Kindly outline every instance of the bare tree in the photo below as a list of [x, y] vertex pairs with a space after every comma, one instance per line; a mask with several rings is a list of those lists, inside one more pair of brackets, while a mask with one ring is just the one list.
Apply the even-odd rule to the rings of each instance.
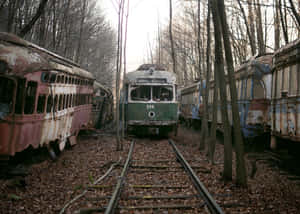
[[287, 24], [285, 18], [283, 17], [285, 17], [282, 10], [282, 2], [283, 1], [279, 0], [279, 7], [280, 17], [282, 29], [283, 34], [284, 36], [285, 42], [287, 45], [289, 41], [288, 36]]
[[[291, 9], [296, 19], [298, 24], [298, 28], [300, 28], [300, 15], [299, 14], [296, 10], [295, 6], [293, 2], [293, 0], [289, 0]], [[298, 0], [298, 4], [300, 4], [299, 2]]]
[[221, 100], [221, 107], [222, 119], [224, 135], [224, 165], [223, 178], [226, 180], [232, 180], [232, 152], [231, 131], [228, 117], [227, 106], [226, 91], [225, 82], [226, 82], [225, 78], [223, 54], [222, 41], [221, 23], [220, 21], [217, 0], [212, 0], [211, 2], [212, 14], [214, 26], [215, 51], [215, 64], [216, 74], [215, 79], [218, 83], [220, 96]]
[[[125, 16], [126, 18], [125, 24], [125, 28], [124, 49], [124, 63], [123, 80], [123, 84], [124, 92], [125, 92], [125, 85], [126, 71], [126, 59], [127, 41], [127, 32], [128, 28], [129, 10], [130, 7], [129, 0], [127, 0], [127, 11]], [[126, 97], [125, 93], [124, 93], [123, 95], [122, 110], [122, 125], [123, 123], [122, 132], [122, 139], [124, 139], [125, 133], [125, 107]]]
[[229, 84], [230, 88], [232, 114], [233, 118], [234, 136], [235, 141], [236, 161], [237, 165], [236, 170], [237, 180], [237, 184], [243, 186], [247, 186], [247, 177], [244, 156], [243, 140], [242, 136], [240, 124], [239, 111], [237, 101], [237, 93], [234, 73], [233, 60], [230, 42], [229, 35], [228, 27], [224, 3], [224, 0], [218, 0], [218, 10], [221, 23], [222, 33], [223, 37], [223, 41], [225, 52], [227, 67]]
[[262, 23], [262, 16], [261, 11], [260, 0], [255, 0], [257, 1], [256, 4], [255, 8], [256, 12], [256, 27], [258, 47], [258, 53], [260, 54], [264, 54], [266, 51], [265, 43], [264, 38]]
[[275, 50], [279, 49], [280, 45], [280, 23], [279, 18], [280, 14], [279, 9], [279, 5], [277, 4], [279, 4], [278, 0], [274, 0], [275, 10], [274, 27], [274, 38], [275, 42], [273, 43], [275, 43], [274, 48]]
[[249, 26], [248, 22], [247, 21], [246, 15], [243, 7], [241, 4], [240, 0], [237, 0], [239, 5], [240, 9], [241, 10], [244, 21], [246, 27], [247, 33], [248, 36], [251, 49], [252, 56], [253, 54], [254, 56], [256, 51], [255, 48], [254, 38], [252, 36]]
[[123, 27], [123, 19], [124, 1], [126, 0], [122, 0], [119, 2], [118, 9], [118, 33], [117, 52], [116, 65], [117, 69], [116, 74], [116, 133], [117, 131], [116, 136], [117, 145], [116, 149], [119, 150], [123, 149], [122, 148], [120, 138], [120, 125], [119, 127], [120, 119], [120, 79], [121, 75], [122, 57], [122, 38], [123, 30], [122, 25]]
[[174, 47], [173, 35], [172, 28], [173, 14], [172, 16], [173, 11], [172, 4], [172, 0], [169, 0], [169, 33], [171, 48], [171, 53], [173, 64], [173, 73], [177, 74], [176, 67], [176, 59]]
[[36, 13], [27, 25], [24, 26], [21, 30], [19, 34], [20, 37], [24, 37], [32, 28], [36, 22], [40, 17], [42, 15], [45, 8], [48, 0], [41, 0], [41, 1], [38, 8]]

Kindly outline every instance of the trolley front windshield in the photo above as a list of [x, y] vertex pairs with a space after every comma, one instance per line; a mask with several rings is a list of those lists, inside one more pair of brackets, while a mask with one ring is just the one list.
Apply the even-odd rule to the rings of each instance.
[[157, 85], [159, 86], [151, 85], [152, 86], [145, 85], [139, 86], [141, 85], [134, 85], [130, 87], [130, 100], [133, 101], [152, 101], [156, 102], [173, 101], [174, 99], [174, 90], [173, 86], [169, 85]]

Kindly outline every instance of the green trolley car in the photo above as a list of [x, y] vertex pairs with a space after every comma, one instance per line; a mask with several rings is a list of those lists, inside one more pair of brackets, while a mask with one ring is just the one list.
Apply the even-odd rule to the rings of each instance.
[[178, 114], [177, 87], [176, 82], [176, 74], [167, 71], [161, 66], [150, 64], [143, 64], [135, 71], [131, 72], [126, 75], [125, 84], [123, 88], [123, 98], [121, 102], [124, 102], [125, 106], [125, 126], [129, 132], [133, 131], [140, 134], [145, 134], [149, 133], [154, 134], [165, 134], [175, 130], [177, 134]]

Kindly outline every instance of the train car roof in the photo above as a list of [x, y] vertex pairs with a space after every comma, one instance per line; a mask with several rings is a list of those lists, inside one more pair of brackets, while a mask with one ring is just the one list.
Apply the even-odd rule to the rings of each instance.
[[275, 51], [274, 56], [274, 64], [275, 66], [279, 66], [295, 62], [299, 60], [300, 58], [300, 39], [297, 39], [295, 40]]
[[184, 94], [185, 93], [190, 93], [195, 90], [197, 89], [197, 90], [199, 89], [200, 81], [193, 83], [189, 85], [183, 87], [179, 89], [180, 92]]
[[128, 83], [135, 84], [156, 84], [154, 83], [161, 84], [176, 84], [176, 74], [173, 73], [168, 71], [162, 70], [157, 70], [153, 67], [142, 67], [146, 69], [142, 71], [140, 66], [139, 69], [135, 71], [130, 72], [126, 74], [125, 82], [128, 84]]
[[106, 87], [97, 81], [94, 81], [94, 82], [93, 86], [94, 90], [100, 89], [105, 91], [108, 95], [111, 95], [112, 94], [111, 90]]
[[150, 68], [154, 68], [156, 70], [166, 71], [166, 69], [164, 65], [158, 64], [144, 64], [140, 66], [139, 67], [137, 70], [149, 70]]
[[273, 54], [271, 53], [266, 53], [268, 54], [254, 56], [250, 58], [250, 59], [246, 61], [241, 65], [235, 68], [235, 76], [237, 77], [247, 75], [247, 76], [255, 74], [253, 72], [257, 72], [257, 70], [256, 70], [252, 72], [248, 69], [250, 67], [257, 67], [261, 74], [266, 74], [271, 72], [272, 64], [272, 60]]
[[7, 33], [0, 32], [0, 62], [5, 62], [8, 67], [8, 73], [11, 74], [23, 76], [24, 75], [41, 70], [53, 70], [60, 71], [91, 79], [94, 79], [93, 75], [89, 72], [81, 68], [78, 64], [47, 50], [27, 41], [20, 38], [15, 35]]

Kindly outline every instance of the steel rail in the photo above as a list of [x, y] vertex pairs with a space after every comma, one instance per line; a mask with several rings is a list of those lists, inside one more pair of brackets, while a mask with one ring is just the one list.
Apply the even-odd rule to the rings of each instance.
[[201, 196], [204, 200], [210, 212], [214, 214], [223, 214], [223, 212], [219, 205], [218, 205], [205, 187], [199, 179], [197, 175], [195, 174], [193, 170], [180, 152], [173, 141], [170, 139], [168, 140], [171, 146], [172, 146], [177, 158], [184, 168], [190, 177], [196, 189]]
[[131, 157], [133, 152], [134, 144], [135, 144], [133, 140], [131, 143], [131, 144], [127, 159], [125, 163], [124, 167], [120, 176], [118, 179], [118, 182], [113, 194], [105, 211], [105, 214], [113, 214], [117, 206], [118, 202], [120, 198], [121, 191], [124, 183], [127, 172], [131, 161]]

